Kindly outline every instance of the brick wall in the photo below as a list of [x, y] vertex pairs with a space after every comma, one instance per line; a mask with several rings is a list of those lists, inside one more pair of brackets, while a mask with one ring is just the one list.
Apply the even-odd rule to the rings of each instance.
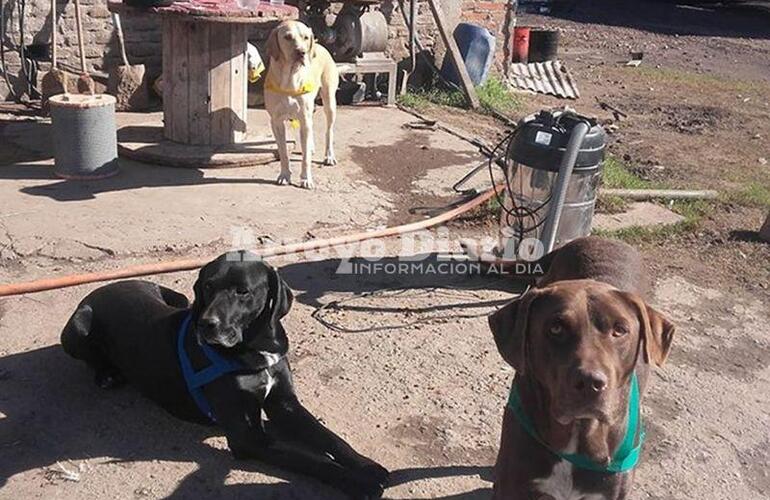
[[[112, 22], [104, 0], [81, 0], [86, 57], [88, 69], [106, 73], [113, 65], [120, 64], [117, 39], [113, 32]], [[127, 44], [127, 50], [132, 64], [146, 64], [150, 73], [159, 73], [161, 60], [159, 20], [150, 16], [123, 16], [122, 20]], [[504, 17], [506, 0], [475, 1], [471, 0], [439, 0], [448, 23], [453, 28], [460, 20], [485, 26], [498, 37], [497, 50], [498, 64], [502, 59], [502, 40], [500, 30]], [[73, 0], [59, 0], [57, 4], [59, 45], [59, 58], [66, 66], [75, 68], [79, 66], [74, 4]], [[50, 40], [50, 0], [28, 0], [25, 15], [25, 44], [46, 43]], [[384, 0], [380, 6], [391, 27], [389, 37], [389, 53], [398, 61], [408, 57], [408, 31], [401, 12], [398, 0]], [[436, 52], [436, 60], [440, 62], [445, 51], [434, 25], [430, 10], [425, 0], [418, 0], [418, 35], [425, 49]], [[13, 10], [15, 2], [6, 1], [6, 37], [15, 44], [19, 42], [18, 26], [19, 12]], [[22, 82], [19, 78], [19, 60], [15, 51], [6, 50], [8, 68], [13, 86], [19, 88]], [[0, 99], [8, 94], [5, 82], [0, 78]], [[255, 30], [251, 38], [255, 41], [264, 40], [265, 34]], [[409, 0], [403, 1], [408, 16]], [[41, 72], [47, 69], [46, 65], [42, 65]]]
[[[467, 22], [477, 24], [485, 27], [497, 37], [496, 48], [496, 61], [499, 68], [503, 59], [503, 40], [501, 29], [503, 25], [507, 0], [489, 0], [485, 1], [471, 0], [439, 0], [446, 21], [451, 31], [460, 22]], [[404, 22], [399, 7], [399, 0], [384, 0], [381, 8], [388, 18], [390, 29], [389, 51], [391, 56], [398, 60], [408, 57], [408, 28]], [[439, 34], [435, 27], [430, 9], [426, 0], [418, 0], [418, 37], [424, 48], [435, 53], [435, 59], [440, 63], [446, 50]], [[403, 0], [403, 5], [408, 19], [409, 11], [409, 0]]]
[[[84, 44], [87, 68], [105, 73], [112, 65], [120, 63], [117, 38], [113, 33], [112, 22], [104, 0], [80, 0], [83, 17]], [[158, 20], [145, 16], [138, 17], [128, 16], [122, 18], [131, 63], [146, 64], [154, 71], [158, 71], [160, 67], [160, 33]], [[57, 0], [58, 60], [68, 67], [79, 68], [77, 36], [75, 17], [75, 6], [73, 0]], [[27, 0], [25, 15], [25, 44], [50, 42], [51, 32], [50, 0]], [[7, 4], [6, 9], [6, 37], [15, 45], [19, 43], [19, 33], [18, 28], [19, 12], [14, 10], [9, 13]], [[9, 51], [6, 43], [6, 56], [12, 83], [16, 87], [20, 86], [18, 54], [13, 50]], [[7, 90], [4, 80], [0, 85], [0, 95], [7, 95]], [[47, 65], [42, 64], [41, 71], [47, 70]], [[8, 4], [16, 3], [4, 1]]]

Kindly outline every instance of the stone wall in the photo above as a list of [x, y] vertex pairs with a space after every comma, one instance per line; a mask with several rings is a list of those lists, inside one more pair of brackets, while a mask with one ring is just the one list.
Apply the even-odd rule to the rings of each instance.
[[[117, 41], [105, 0], [81, 0], [86, 59], [89, 71], [105, 73], [113, 66], [120, 63]], [[123, 16], [122, 20], [131, 64], [146, 64], [151, 73], [159, 73], [161, 61], [159, 20], [150, 16]], [[505, 11], [506, 0], [475, 1], [471, 0], [439, 0], [447, 21], [453, 28], [460, 20], [483, 25], [498, 36], [497, 53], [498, 64], [502, 59], [502, 40], [500, 31]], [[57, 25], [59, 40], [59, 61], [69, 68], [78, 68], [79, 64], [74, 2], [70, 0], [59, 0], [57, 4], [58, 20]], [[24, 44], [49, 43], [51, 32], [50, 0], [26, 0]], [[389, 53], [398, 61], [408, 58], [408, 29], [403, 18], [398, 0], [384, 0], [380, 7], [390, 24]], [[435, 27], [427, 1], [418, 0], [418, 35], [424, 49], [435, 53], [437, 61], [441, 62], [445, 50]], [[19, 15], [14, 2], [3, 0], [6, 4], [6, 40], [15, 45], [19, 43]], [[12, 85], [21, 89], [23, 80], [19, 78], [19, 59], [17, 53], [6, 44], [6, 60]], [[266, 33], [255, 30], [250, 38], [258, 43], [266, 37]], [[7, 96], [8, 92], [4, 80], [0, 79], [0, 98]], [[409, 1], [403, 0], [403, 4], [408, 17]], [[47, 69], [47, 64], [41, 64], [41, 72]]]

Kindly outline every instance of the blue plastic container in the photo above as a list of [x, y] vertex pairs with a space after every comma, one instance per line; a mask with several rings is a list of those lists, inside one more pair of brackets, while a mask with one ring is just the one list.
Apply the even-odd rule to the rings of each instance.
[[[487, 78], [494, 59], [496, 38], [484, 27], [467, 23], [460, 23], [456, 28], [453, 35], [472, 81], [477, 86], [483, 84]], [[460, 77], [448, 51], [443, 61], [441, 73], [445, 79], [460, 86]]]

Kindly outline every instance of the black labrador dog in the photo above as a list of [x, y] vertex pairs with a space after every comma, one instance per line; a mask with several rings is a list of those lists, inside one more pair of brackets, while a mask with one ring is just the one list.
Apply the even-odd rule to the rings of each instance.
[[[223, 428], [231, 451], [236, 458], [253, 459], [314, 477], [343, 491], [353, 498], [380, 498], [389, 473], [376, 462], [359, 454], [343, 440], [321, 424], [302, 406], [296, 395], [287, 358], [288, 338], [279, 320], [289, 312], [293, 299], [291, 291], [275, 270], [247, 252], [230, 252], [202, 267], [194, 287], [195, 301], [190, 309], [185, 295], [146, 281], [125, 281], [101, 287], [87, 296], [79, 305], [62, 332], [61, 341], [64, 350], [73, 357], [84, 361], [95, 370], [96, 383], [105, 389], [128, 382], [177, 418], [199, 423], [215, 423]], [[276, 432], [267, 433], [262, 417], [263, 410]], [[285, 435], [296, 441], [295, 445], [279, 436]]]

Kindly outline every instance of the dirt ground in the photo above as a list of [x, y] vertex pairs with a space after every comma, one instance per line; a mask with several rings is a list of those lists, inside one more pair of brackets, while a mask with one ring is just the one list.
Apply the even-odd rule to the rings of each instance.
[[[396, 110], [343, 108], [338, 131], [339, 168], [315, 170], [316, 192], [273, 186], [279, 165], [215, 171], [169, 169], [125, 162], [120, 176], [96, 183], [67, 183], [53, 178], [45, 123], [3, 122], [0, 127], [0, 283], [218, 253], [230, 249], [234, 235], [252, 235], [254, 246], [316, 238], [417, 219], [452, 200], [448, 187], [478, 160], [474, 147], [446, 133], [403, 128], [417, 118]], [[291, 342], [291, 360], [301, 400], [326, 424], [393, 472], [386, 499], [488, 499], [502, 412], [512, 374], [496, 352], [484, 317], [521, 289], [508, 279], [452, 275], [339, 274], [339, 255], [319, 253], [304, 259], [273, 259], [298, 298], [285, 323]], [[720, 203], [696, 231], [639, 244], [656, 282], [655, 303], [678, 324], [670, 362], [657, 375], [643, 405], [648, 438], [632, 499], [762, 499], [770, 496], [770, 327], [770, 246], [755, 239], [766, 209], [734, 197]], [[565, 59], [577, 79], [583, 97], [570, 105], [616, 126], [610, 151], [641, 176], [678, 187], [709, 188], [736, 194], [750, 181], [770, 187], [770, 168], [759, 159], [770, 159], [770, 18], [756, 13], [711, 12], [650, 3], [630, 14], [611, 2], [582, 2], [566, 15], [524, 17], [524, 21], [561, 28]], [[216, 429], [179, 423], [130, 389], [105, 392], [94, 387], [89, 371], [60, 351], [57, 335], [76, 305], [96, 285], [90, 285], [0, 300], [0, 498], [248, 498], [314, 500], [341, 498], [337, 492], [305, 478], [254, 463], [233, 461]], [[493, 143], [503, 127], [490, 118], [436, 107], [425, 112], [456, 128]], [[448, 226], [451, 239], [489, 235], [495, 226], [468, 219]], [[195, 273], [185, 272], [151, 278], [190, 295]], [[383, 248], [361, 247], [363, 255], [384, 254], [387, 262], [411, 251], [390, 239]], [[527, 96], [521, 113], [565, 103], [545, 97]], [[638, 47], [646, 52], [643, 66], [631, 69], [617, 63]], [[595, 96], [629, 115], [617, 120], [597, 106]]]

